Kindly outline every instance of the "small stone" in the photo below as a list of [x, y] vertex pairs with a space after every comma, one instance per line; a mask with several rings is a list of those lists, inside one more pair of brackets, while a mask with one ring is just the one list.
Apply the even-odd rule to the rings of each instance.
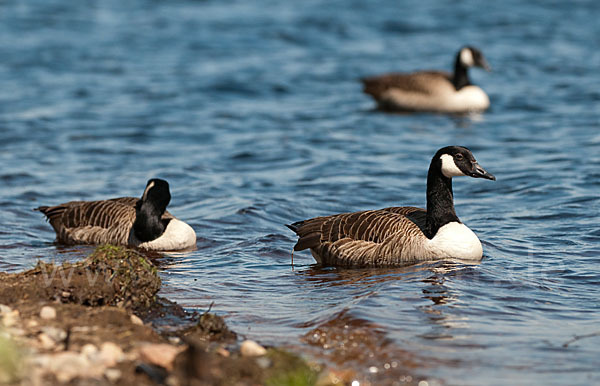
[[172, 345], [177, 345], [181, 343], [181, 339], [180, 338], [176, 336], [173, 336], [168, 338], [169, 343], [174, 344]]
[[109, 382], [115, 383], [121, 378], [122, 374], [122, 372], [118, 369], [106, 369], [104, 372], [104, 376], [106, 377]]
[[272, 364], [271, 360], [268, 358], [264, 356], [263, 356], [256, 358], [256, 362], [259, 367], [263, 369], [265, 369], [269, 368]]
[[40, 313], [40, 317], [43, 319], [47, 320], [51, 319], [55, 319], [57, 314], [56, 315], [56, 311], [53, 307], [47, 306], [45, 306], [41, 308]]
[[98, 349], [94, 344], [88, 343], [81, 348], [81, 354], [86, 356], [86, 357], [92, 361], [94, 361], [95, 355], [96, 357], [99, 351]]
[[71, 292], [66, 291], [62, 291], [61, 296], [64, 298], [69, 298], [71, 296]]
[[328, 371], [320, 374], [316, 381], [315, 386], [323, 386], [342, 385], [343, 383], [342, 379], [340, 379], [337, 375], [330, 371]]
[[264, 347], [260, 345], [256, 342], [251, 340], [247, 340], [242, 343], [240, 349], [241, 355], [245, 357], [252, 357], [266, 355], [267, 351]]
[[230, 352], [224, 348], [220, 347], [216, 350], [216, 353], [224, 357], [228, 357], [230, 356]]
[[0, 315], [3, 315], [12, 312], [12, 308], [3, 304], [0, 304]]
[[126, 358], [122, 350], [119, 346], [112, 342], [105, 342], [100, 346], [99, 360], [103, 363], [105, 367], [113, 367], [119, 362], [123, 361]]
[[142, 325], [144, 324], [142, 320], [137, 316], [133, 314], [130, 317], [131, 322], [135, 325]]
[[174, 360], [177, 355], [181, 350], [181, 348], [167, 344], [146, 344], [141, 346], [139, 350], [140, 355], [140, 359], [151, 364], [163, 367], [169, 371], [173, 370], [173, 364]]
[[57, 343], [62, 342], [66, 339], [67, 335], [66, 331], [59, 328], [49, 326], [41, 327], [41, 331], [52, 339]]
[[50, 337], [46, 334], [44, 333], [40, 333], [37, 337], [40, 343], [42, 348], [46, 350], [50, 350], [56, 347], [56, 342]]
[[17, 324], [20, 318], [20, 315], [18, 310], [11, 310], [10, 312], [4, 313], [3, 312], [2, 323], [5, 327], [11, 327]]
[[39, 326], [39, 323], [35, 320], [31, 319], [27, 321], [27, 328], [32, 329], [33, 329]]
[[59, 382], [64, 383], [69, 382], [75, 378], [80, 377], [87, 377], [95, 375], [96, 369], [92, 367], [85, 357], [76, 352], [66, 351], [55, 355], [51, 359], [48, 370], [54, 374]]

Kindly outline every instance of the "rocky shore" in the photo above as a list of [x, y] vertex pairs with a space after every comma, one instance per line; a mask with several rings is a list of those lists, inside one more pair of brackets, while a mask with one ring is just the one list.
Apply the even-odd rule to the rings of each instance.
[[[308, 363], [298, 355], [275, 348], [266, 348], [253, 341], [243, 341], [229, 329], [222, 318], [208, 312], [201, 314], [190, 314], [179, 306], [157, 296], [161, 283], [155, 266], [145, 257], [133, 250], [104, 245], [83, 261], [71, 264], [56, 265], [39, 262], [35, 268], [18, 274], [0, 273], [0, 384], [29, 385], [63, 384], [76, 385], [322, 385], [344, 384], [350, 381], [316, 364]], [[155, 321], [166, 316], [178, 321], [168, 329], [156, 327]]]

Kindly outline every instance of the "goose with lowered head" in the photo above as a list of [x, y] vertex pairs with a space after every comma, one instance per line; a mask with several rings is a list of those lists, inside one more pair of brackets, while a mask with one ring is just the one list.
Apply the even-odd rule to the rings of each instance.
[[41, 212], [46, 216], [56, 233], [56, 241], [63, 244], [109, 244], [129, 246], [146, 250], [165, 251], [185, 250], [194, 248], [196, 244], [196, 235], [191, 226], [176, 218], [166, 210], [171, 198], [168, 182], [161, 179], [150, 179], [140, 199], [133, 197], [125, 197], [96, 201], [73, 201], [54, 206], [42, 206], [35, 209]]

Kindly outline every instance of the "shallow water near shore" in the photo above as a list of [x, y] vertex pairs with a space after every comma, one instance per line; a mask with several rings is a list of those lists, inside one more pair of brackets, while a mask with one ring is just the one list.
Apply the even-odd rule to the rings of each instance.
[[[445, 384], [587, 384], [600, 382], [600, 336], [572, 339], [600, 331], [600, 232], [598, 217], [600, 206], [600, 27], [596, 20], [600, 4], [591, 0], [568, 3], [510, 1], [481, 7], [480, 2], [445, 3], [374, 1], [243, 2], [183, 1], [165, 3], [143, 0], [95, 3], [33, 0], [0, 3], [0, 209], [0, 271], [16, 272], [32, 267], [38, 261], [78, 260], [94, 249], [53, 245], [54, 233], [34, 207], [70, 201], [141, 195], [149, 177], [167, 178], [171, 186], [171, 212], [194, 227], [198, 235], [197, 251], [166, 254], [161, 264], [162, 295], [194, 311], [208, 309], [225, 317], [232, 330], [262, 343], [291, 346], [350, 367], [375, 384], [427, 379]], [[497, 176], [497, 182], [462, 178], [453, 181], [457, 214], [482, 240], [485, 256], [481, 263], [437, 262], [390, 269], [318, 268], [309, 253], [296, 253], [291, 268], [291, 251], [296, 238], [283, 224], [320, 215], [396, 205], [424, 206], [427, 167], [437, 148], [450, 144], [467, 145], [485, 169]], [[373, 101], [361, 93], [359, 77], [395, 70], [450, 69], [456, 49], [465, 42], [481, 48], [495, 72], [471, 71], [471, 80], [489, 92], [492, 108], [479, 116], [457, 117], [429, 114], [387, 114], [375, 111]], [[353, 341], [365, 352], [364, 357], [350, 351]], [[359, 330], [365, 339], [347, 333]]]

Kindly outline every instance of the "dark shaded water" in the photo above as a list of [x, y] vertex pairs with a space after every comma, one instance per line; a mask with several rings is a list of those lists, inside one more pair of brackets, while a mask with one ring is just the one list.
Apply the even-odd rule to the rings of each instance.
[[[211, 302], [236, 331], [265, 343], [292, 345], [336, 363], [344, 363], [375, 383], [411, 383], [427, 377], [431, 384], [587, 384], [600, 382], [600, 336], [569, 342], [573, 337], [600, 331], [600, 228], [597, 223], [600, 206], [600, 3], [595, 1], [465, 2], [370, 1], [244, 2], [190, 1], [6, 1], [0, 2], [0, 209], [0, 270], [16, 271], [31, 267], [40, 258], [57, 261], [79, 258], [91, 251], [89, 247], [61, 248], [51, 244], [55, 234], [33, 207], [79, 199], [96, 199], [141, 194], [148, 177], [161, 177], [170, 181], [173, 199], [169, 210], [193, 226], [199, 237], [197, 251], [166, 256], [163, 269], [164, 295], [192, 309], [205, 309]], [[296, 238], [282, 224], [318, 215], [396, 205], [424, 206], [425, 174], [435, 149], [450, 144], [465, 144], [499, 181], [459, 179], [454, 182], [457, 213], [483, 240], [485, 259], [476, 266], [447, 261], [395, 269], [320, 269], [307, 253], [295, 255], [296, 269], [290, 269], [290, 252]], [[462, 118], [433, 115], [388, 115], [374, 111], [372, 101], [360, 91], [359, 77], [388, 71], [427, 68], [450, 69], [456, 49], [466, 42], [481, 48], [495, 70], [490, 74], [475, 70], [470, 76], [489, 93], [493, 108], [482, 116]]]

